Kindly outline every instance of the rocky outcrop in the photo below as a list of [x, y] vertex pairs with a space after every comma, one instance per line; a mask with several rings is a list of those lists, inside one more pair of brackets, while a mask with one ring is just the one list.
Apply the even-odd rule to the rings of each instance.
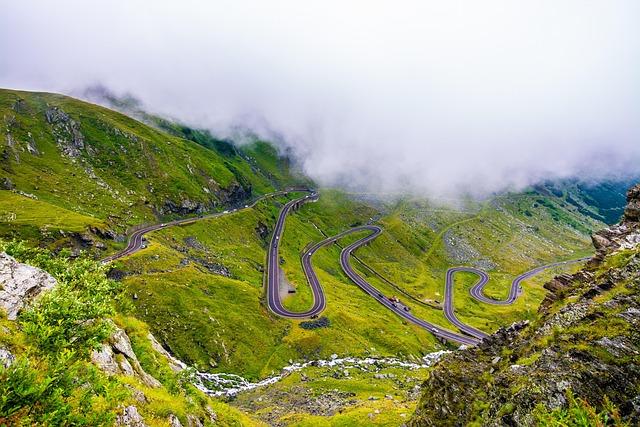
[[175, 372], [179, 372], [187, 368], [187, 365], [183, 362], [179, 360], [169, 353], [157, 340], [150, 332], [147, 336], [154, 350], [165, 357], [169, 363], [169, 367]]
[[115, 425], [125, 427], [146, 427], [147, 425], [135, 406], [128, 406], [123, 409], [121, 414], [116, 417]]
[[593, 265], [601, 262], [606, 255], [621, 249], [630, 249], [635, 247], [640, 244], [640, 183], [630, 189], [627, 193], [627, 203], [622, 220], [619, 224], [604, 229], [596, 233], [591, 237], [596, 251], [596, 255], [592, 261]]
[[[622, 223], [595, 234], [608, 241], [598, 247], [597, 259], [575, 274], [558, 276], [544, 286], [550, 292], [540, 308], [539, 318], [531, 324], [519, 323], [498, 331], [477, 346], [451, 353], [438, 363], [423, 386], [423, 394], [410, 425], [466, 425], [470, 423], [489, 426], [532, 426], [537, 424], [539, 413], [568, 407], [568, 391], [598, 409], [604, 406], [606, 397], [617, 407], [622, 418], [632, 425], [640, 425], [640, 334], [640, 246], [634, 244], [638, 231], [637, 203], [640, 189], [637, 185], [628, 194], [629, 203]], [[618, 249], [630, 249], [625, 257], [617, 257]], [[601, 241], [596, 236], [593, 243]]]
[[193, 214], [202, 214], [214, 208], [215, 204], [212, 202], [207, 204], [197, 201], [193, 201], [189, 199], [184, 199], [179, 202], [167, 199], [158, 210], [159, 213], [163, 215], [174, 214], [186, 215]]
[[52, 127], [54, 136], [59, 147], [64, 155], [73, 158], [79, 157], [85, 148], [85, 138], [80, 129], [80, 124], [74, 120], [60, 108], [56, 106], [50, 106], [45, 113], [46, 120]]
[[230, 206], [235, 206], [240, 204], [251, 197], [251, 190], [250, 186], [246, 188], [237, 183], [233, 183], [226, 188], [214, 192], [222, 204]]
[[15, 320], [20, 310], [28, 304], [33, 299], [44, 291], [53, 288], [57, 282], [53, 277], [44, 271], [28, 265], [19, 263], [12, 257], [4, 253], [0, 253], [0, 308], [6, 309], [8, 320]]
[[169, 426], [172, 427], [183, 427], [182, 424], [178, 418], [178, 417], [173, 414], [170, 414], [168, 418]]
[[4, 177], [0, 179], [0, 190], [11, 190], [15, 189], [15, 186], [13, 182], [8, 177]]
[[8, 350], [4, 348], [0, 347], [0, 366], [7, 368], [12, 365], [15, 360], [15, 356]]
[[161, 383], [156, 379], [144, 371], [131, 345], [130, 339], [124, 330], [113, 325], [115, 331], [109, 339], [108, 342], [103, 344], [100, 349], [93, 351], [91, 357], [92, 362], [102, 369], [106, 373], [110, 375], [118, 374], [135, 377], [149, 387], [160, 387]]
[[256, 232], [262, 241], [267, 242], [267, 240], [270, 235], [270, 231], [267, 225], [259, 221], [255, 229]]

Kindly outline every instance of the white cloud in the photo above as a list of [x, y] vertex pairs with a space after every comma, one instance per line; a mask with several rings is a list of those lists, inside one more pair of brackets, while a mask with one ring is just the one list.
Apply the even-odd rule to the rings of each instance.
[[276, 131], [297, 154], [309, 175], [326, 184], [359, 185], [371, 190], [395, 191], [402, 188], [433, 195], [462, 191], [485, 192], [520, 186], [546, 178], [640, 172], [640, 30], [635, 21], [640, 14], [640, 3], [633, 1], [544, 0], [533, 2], [495, 1], [273, 1], [56, 1], [23, 0], [4, 4], [0, 22], [0, 86], [68, 92], [99, 81], [117, 91], [132, 91], [155, 110], [227, 135], [238, 124], [268, 134]]

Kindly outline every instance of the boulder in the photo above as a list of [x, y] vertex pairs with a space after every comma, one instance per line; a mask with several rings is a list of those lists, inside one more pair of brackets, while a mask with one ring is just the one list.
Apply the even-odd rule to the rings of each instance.
[[123, 409], [121, 414], [116, 417], [115, 426], [131, 427], [146, 427], [144, 420], [140, 414], [135, 406], [128, 406]]
[[15, 356], [8, 350], [4, 348], [0, 348], [0, 366], [4, 366], [2, 367], [7, 368], [15, 361]]
[[168, 418], [169, 426], [172, 427], [183, 427], [182, 424], [178, 418], [178, 417], [173, 414], [170, 414]]
[[144, 384], [150, 387], [160, 387], [161, 383], [155, 378], [144, 371], [133, 349], [129, 338], [124, 330], [113, 325], [114, 331], [107, 343], [103, 344], [101, 348], [92, 352], [91, 357], [92, 362], [109, 375], [122, 375], [135, 377]]
[[147, 336], [154, 350], [164, 356], [167, 360], [171, 369], [175, 372], [179, 372], [187, 368], [187, 365], [170, 354], [157, 340], [150, 332]]
[[32, 300], [44, 291], [53, 288], [57, 282], [53, 277], [43, 270], [24, 264], [18, 262], [12, 257], [4, 253], [0, 253], [0, 307], [6, 309], [8, 320], [15, 320], [20, 310]]

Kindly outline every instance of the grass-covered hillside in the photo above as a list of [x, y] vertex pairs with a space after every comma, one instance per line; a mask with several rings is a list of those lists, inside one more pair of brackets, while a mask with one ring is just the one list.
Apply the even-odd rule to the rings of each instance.
[[[278, 210], [288, 198], [262, 200], [255, 208], [150, 234], [148, 248], [118, 262], [117, 268], [138, 316], [146, 321], [155, 335], [178, 357], [201, 370], [236, 373], [255, 380], [276, 374], [292, 361], [328, 359], [332, 354], [358, 356], [392, 356], [415, 361], [428, 352], [455, 347], [437, 341], [431, 334], [399, 319], [357, 288], [344, 275], [338, 263], [340, 248], [360, 236], [354, 235], [317, 252], [313, 261], [327, 297], [327, 307], [321, 317], [329, 320], [318, 327], [308, 327], [315, 322], [285, 320], [272, 315], [264, 305], [263, 270], [270, 235]], [[486, 292], [498, 298], [504, 297], [511, 280], [518, 274], [546, 262], [580, 257], [592, 252], [589, 233], [603, 224], [568, 207], [562, 197], [534, 192], [503, 195], [484, 202], [462, 201], [453, 206], [429, 203], [419, 200], [381, 201], [333, 190], [321, 190], [318, 202], [307, 204], [288, 217], [281, 243], [281, 266], [288, 280], [282, 284], [286, 307], [300, 311], [311, 306], [311, 294], [300, 265], [300, 255], [311, 242], [373, 220], [385, 227], [383, 235], [359, 252], [355, 267], [365, 277], [388, 296], [397, 295], [418, 316], [451, 328], [441, 311], [445, 270], [454, 265], [476, 265], [492, 274]], [[358, 418], [388, 426], [397, 424], [415, 401], [415, 394], [408, 393], [419, 376], [404, 372], [405, 381], [380, 381], [363, 372], [345, 377], [340, 368], [328, 372], [308, 369], [270, 387], [243, 394], [231, 402], [239, 408], [257, 412], [263, 420], [297, 424], [355, 422]], [[478, 303], [467, 295], [476, 277], [462, 273], [457, 279], [455, 306], [460, 318], [489, 333], [520, 319], [535, 319], [537, 307], [545, 296], [544, 282], [563, 269], [554, 269], [524, 283], [524, 292], [513, 307], [498, 307]], [[322, 389], [335, 394], [337, 408], [323, 405]]]
[[[169, 348], [187, 362], [203, 370], [232, 372], [255, 378], [267, 376], [292, 360], [306, 360], [338, 354], [416, 357], [444, 347], [427, 332], [402, 321], [361, 291], [344, 276], [338, 262], [340, 247], [335, 245], [319, 250], [313, 260], [327, 297], [327, 308], [323, 314], [329, 324], [316, 329], [306, 329], [297, 321], [284, 320], [270, 314], [263, 303], [263, 270], [266, 247], [278, 208], [284, 200], [264, 200], [253, 209], [177, 228], [170, 228], [151, 234], [148, 248], [120, 262], [118, 268], [126, 274], [124, 281], [139, 313]], [[563, 207], [560, 198], [538, 195], [505, 195], [483, 203], [467, 202], [456, 208], [432, 205], [421, 201], [373, 202], [335, 191], [321, 191], [319, 202], [305, 205], [288, 218], [281, 244], [281, 266], [288, 280], [283, 285], [286, 307], [301, 311], [311, 305], [311, 293], [300, 267], [300, 255], [310, 243], [372, 219], [384, 226], [385, 232], [369, 246], [359, 251], [357, 256], [382, 277], [356, 262], [356, 268], [386, 295], [397, 295], [419, 316], [448, 327], [441, 310], [445, 271], [450, 266], [464, 264], [480, 266], [490, 272], [492, 280], [486, 291], [497, 297], [504, 296], [512, 277], [533, 267], [552, 260], [576, 258], [590, 252], [590, 231], [600, 226], [596, 221]], [[551, 271], [526, 283], [524, 294], [513, 307], [488, 307], [469, 298], [466, 290], [476, 279], [470, 275], [460, 275], [455, 297], [461, 319], [489, 332], [516, 320], [534, 317], [537, 306], [545, 294], [541, 284], [557, 271]], [[344, 238], [343, 245], [359, 236]]]
[[91, 239], [112, 238], [134, 225], [158, 221], [165, 217], [200, 213], [239, 203], [296, 181], [290, 170], [288, 160], [281, 158], [271, 145], [261, 142], [247, 145], [242, 150], [230, 149], [228, 143], [213, 144], [214, 139], [206, 133], [209, 143], [187, 139], [188, 128], [181, 127], [181, 132], [165, 132], [111, 110], [61, 95], [1, 89], [0, 94], [0, 117], [2, 121], [2, 135], [0, 139], [0, 199], [2, 206], [0, 218], [0, 232], [2, 236], [54, 241], [66, 239], [65, 232], [92, 232], [83, 243], [89, 243]]
[[[291, 363], [345, 356], [388, 357], [419, 363], [424, 354], [456, 346], [438, 341], [432, 334], [400, 319], [355, 286], [343, 273], [338, 262], [341, 248], [363, 236], [356, 233], [318, 251], [312, 259], [326, 296], [327, 306], [319, 319], [287, 320], [269, 313], [264, 300], [264, 271], [266, 251], [279, 209], [297, 193], [262, 199], [253, 207], [151, 232], [142, 250], [104, 267], [84, 258], [73, 260], [83, 249], [96, 259], [124, 247], [126, 234], [139, 225], [246, 205], [254, 198], [294, 184], [310, 185], [272, 145], [262, 142], [239, 146], [214, 138], [210, 133], [150, 115], [137, 115], [142, 122], [108, 109], [59, 95], [0, 90], [0, 116], [4, 128], [0, 140], [0, 238], [26, 241], [2, 245], [19, 259], [49, 270], [64, 285], [14, 322], [2, 319], [0, 346], [11, 349], [18, 362], [0, 375], [35, 405], [63, 405], [74, 417], [92, 404], [108, 424], [124, 405], [135, 405], [150, 425], [165, 424], [172, 413], [185, 423], [190, 415], [211, 421], [209, 406], [223, 423], [255, 422], [231, 406], [245, 410], [267, 422], [304, 425], [349, 425], [359, 422], [398, 425], [417, 400], [416, 383], [426, 377], [426, 371], [392, 367], [365, 369], [308, 367], [268, 387], [241, 394], [228, 405], [194, 390], [183, 374], [175, 374], [149, 342], [149, 332], [172, 354], [199, 371], [238, 374], [251, 381], [270, 377]], [[288, 217], [280, 245], [283, 305], [301, 312], [312, 305], [312, 295], [301, 269], [300, 256], [312, 243], [364, 223], [376, 223], [385, 230], [375, 241], [357, 251], [354, 268], [386, 296], [397, 296], [418, 317], [455, 330], [442, 313], [445, 271], [451, 266], [468, 265], [483, 269], [492, 276], [485, 293], [503, 299], [514, 276], [547, 262], [579, 258], [592, 252], [590, 234], [620, 213], [624, 201], [614, 182], [588, 186], [567, 182], [543, 184], [522, 193], [497, 195], [482, 201], [461, 199], [436, 202], [410, 198], [385, 198], [321, 188], [319, 200], [302, 206]], [[523, 283], [523, 293], [513, 306], [491, 306], [474, 301], [467, 292], [477, 278], [468, 272], [456, 275], [455, 308], [461, 320], [489, 333], [520, 319], [537, 321], [537, 308], [547, 293], [542, 284], [562, 269], [554, 269]], [[104, 318], [112, 318], [110, 325], [127, 334], [139, 360], [139, 378], [105, 376], [88, 361], [89, 353], [107, 342], [113, 330], [96, 329]], [[37, 422], [46, 423], [47, 410], [17, 405], [14, 412], [0, 413], [0, 423], [28, 412]], [[71, 377], [59, 372], [66, 351], [77, 343], [78, 354], [68, 353]], [[62, 375], [53, 391], [64, 390], [64, 396], [49, 396], [48, 375]], [[160, 386], [141, 374], [142, 370], [158, 380]], [[56, 338], [54, 348], [46, 341], [49, 336]], [[90, 385], [88, 396], [80, 384]]]
[[[15, 319], [10, 320], [0, 308], [0, 426], [64, 426], [68, 425], [97, 426], [122, 425], [152, 426], [183, 425], [225, 425], [229, 426], [262, 425], [258, 421], [224, 403], [208, 397], [190, 383], [188, 372], [175, 372], [166, 357], [155, 349], [149, 338], [147, 325], [130, 315], [127, 305], [121, 298], [122, 285], [105, 277], [108, 268], [93, 260], [71, 258], [68, 250], [55, 255], [46, 250], [30, 248], [23, 244], [0, 241], [0, 251], [14, 257], [16, 261], [2, 260], [3, 275], [7, 268], [21, 268], [15, 262], [25, 263], [50, 273], [57, 285], [26, 304]], [[98, 361], [97, 352], [106, 347], [114, 357], [110, 364]], [[35, 275], [26, 279], [36, 287], [42, 276]]]

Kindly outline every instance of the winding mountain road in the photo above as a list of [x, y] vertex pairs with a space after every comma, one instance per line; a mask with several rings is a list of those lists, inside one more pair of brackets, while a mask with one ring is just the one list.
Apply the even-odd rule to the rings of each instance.
[[198, 217], [185, 218], [163, 223], [146, 226], [134, 231], [129, 237], [127, 246], [122, 250], [102, 259], [102, 263], [108, 263], [115, 260], [134, 253], [142, 249], [144, 235], [151, 232], [169, 227], [190, 224], [200, 220], [216, 218], [246, 209], [253, 208], [256, 204], [265, 199], [286, 194], [290, 192], [310, 192], [309, 188], [293, 187], [263, 195], [257, 198], [252, 202], [241, 207], [231, 209], [220, 212], [205, 215]]
[[470, 290], [471, 296], [479, 301], [496, 305], [510, 305], [517, 299], [522, 281], [553, 267], [580, 262], [589, 258], [557, 262], [537, 267], [518, 276], [513, 280], [508, 298], [504, 300], [495, 300], [484, 295], [483, 290], [489, 279], [489, 275], [484, 271], [471, 267], [454, 267], [447, 270], [446, 276], [444, 305], [443, 310], [446, 318], [463, 333], [460, 334], [421, 319], [415, 316], [403, 305], [385, 296], [355, 271], [349, 262], [354, 251], [375, 239], [382, 231], [381, 227], [374, 225], [367, 225], [355, 227], [316, 243], [301, 256], [303, 271], [312, 290], [314, 303], [309, 310], [302, 312], [293, 312], [283, 307], [279, 294], [280, 274], [278, 249], [284, 228], [286, 217], [294, 206], [298, 206], [307, 201], [317, 199], [317, 194], [313, 193], [303, 198], [290, 201], [280, 211], [269, 249], [267, 260], [267, 298], [268, 306], [272, 312], [283, 317], [295, 319], [314, 317], [320, 314], [326, 306], [326, 299], [320, 282], [313, 268], [311, 259], [317, 250], [350, 234], [369, 230], [371, 233], [346, 247], [342, 251], [340, 257], [341, 267], [347, 276], [362, 290], [384, 306], [406, 320], [425, 329], [437, 337], [462, 344], [476, 345], [489, 334], [461, 321], [456, 317], [453, 302], [454, 275], [458, 272], [469, 272], [480, 276], [479, 280]]
[[354, 251], [372, 241], [382, 233], [382, 228], [375, 225], [365, 225], [352, 228], [316, 243], [302, 254], [301, 261], [304, 273], [311, 288], [314, 302], [311, 308], [303, 312], [296, 312], [286, 309], [282, 304], [279, 292], [282, 271], [279, 265], [279, 248], [287, 215], [304, 203], [317, 200], [318, 196], [316, 192], [307, 188], [293, 187], [258, 197], [252, 202], [241, 207], [198, 217], [180, 219], [168, 222], [146, 226], [135, 231], [130, 236], [126, 248], [103, 259], [102, 263], [107, 263], [139, 251], [143, 247], [144, 235], [150, 232], [174, 226], [190, 224], [200, 220], [216, 218], [242, 210], [252, 208], [259, 202], [265, 199], [294, 192], [309, 192], [306, 196], [287, 202], [279, 212], [267, 253], [267, 305], [272, 312], [285, 318], [298, 319], [310, 318], [318, 315], [326, 308], [326, 298], [319, 280], [312, 264], [312, 257], [320, 249], [350, 234], [369, 230], [370, 234], [342, 249], [340, 256], [340, 265], [347, 276], [362, 290], [388, 309], [404, 319], [428, 331], [439, 338], [467, 345], [476, 345], [489, 334], [460, 321], [456, 316], [453, 303], [454, 274], [458, 272], [469, 272], [479, 276], [479, 280], [470, 290], [471, 296], [481, 302], [496, 305], [511, 305], [517, 298], [520, 290], [521, 282], [549, 268], [581, 262], [589, 258], [557, 262], [537, 267], [518, 276], [512, 282], [509, 295], [506, 300], [495, 300], [484, 295], [483, 290], [489, 279], [489, 275], [484, 271], [471, 267], [454, 267], [447, 270], [445, 286], [444, 311], [445, 317], [463, 333], [457, 333], [414, 316], [406, 306], [388, 298], [356, 272], [349, 263]]
[[374, 298], [381, 304], [399, 316], [416, 325], [425, 329], [437, 337], [467, 345], [474, 345], [479, 343], [479, 339], [456, 333], [421, 319], [415, 316], [409, 311], [405, 310], [405, 307], [386, 297], [357, 273], [351, 266], [350, 261], [353, 252], [357, 249], [373, 240], [382, 232], [382, 228], [374, 225], [368, 225], [349, 230], [358, 231], [368, 230], [372, 233], [342, 249], [340, 257], [340, 263], [343, 270], [351, 280], [365, 292]]
[[489, 280], [489, 275], [484, 271], [471, 267], [455, 267], [448, 269], [446, 275], [445, 290], [444, 313], [446, 318], [463, 332], [480, 339], [489, 335], [485, 333], [462, 322], [456, 317], [453, 304], [453, 299], [454, 275], [458, 272], [465, 272], [472, 273], [480, 277], [469, 291], [470, 295], [475, 299], [481, 302], [489, 304], [505, 306], [513, 304], [517, 298], [521, 290], [521, 282], [534, 276], [548, 269], [560, 266], [564, 266], [586, 261], [588, 257], [578, 259], [556, 262], [540, 266], [519, 275], [512, 281], [509, 294], [507, 298], [503, 300], [497, 300], [486, 296], [483, 292], [485, 286]]
[[[323, 311], [326, 304], [324, 293], [319, 281], [315, 275], [307, 276], [311, 287], [314, 299], [314, 304], [310, 309], [304, 312], [293, 312], [283, 307], [280, 297], [279, 291], [281, 276], [281, 271], [279, 263], [279, 250], [280, 240], [283, 234], [286, 217], [291, 210], [299, 206], [303, 203], [317, 199], [317, 194], [313, 192], [310, 194], [298, 199], [292, 200], [285, 204], [279, 213], [269, 246], [267, 253], [267, 303], [270, 310], [276, 314], [283, 317], [296, 319], [312, 317]], [[312, 253], [319, 249], [323, 245], [317, 243]], [[303, 267], [305, 265], [303, 256]], [[308, 267], [311, 268], [309, 262]]]

